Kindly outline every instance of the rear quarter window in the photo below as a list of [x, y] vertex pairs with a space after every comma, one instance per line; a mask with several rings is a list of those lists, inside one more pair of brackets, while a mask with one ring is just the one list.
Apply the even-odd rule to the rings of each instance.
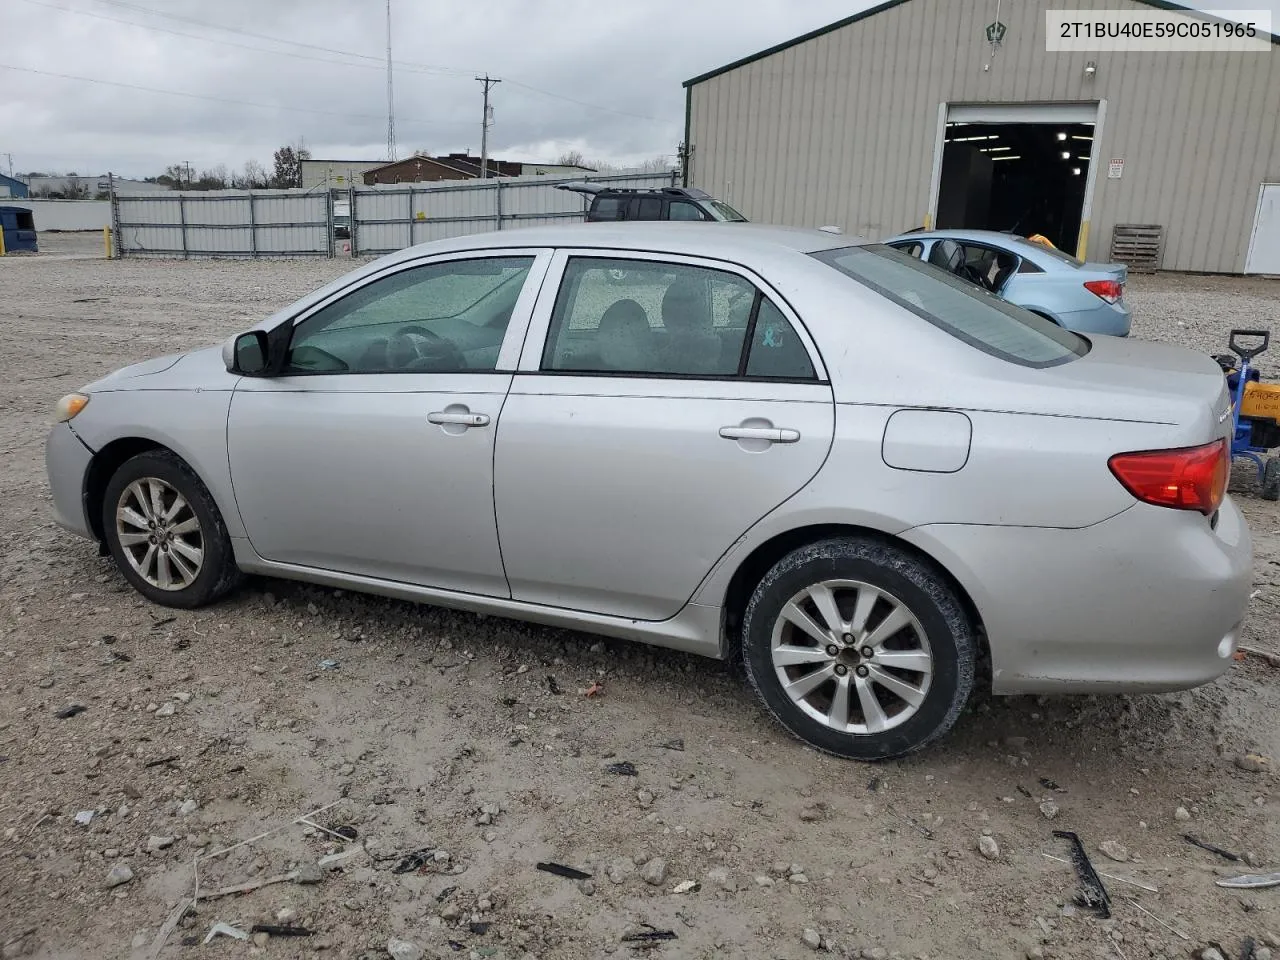
[[1016, 306], [933, 265], [882, 244], [840, 248], [816, 252], [812, 256], [973, 347], [1007, 361], [1030, 367], [1047, 367], [1069, 362], [1089, 352], [1089, 341], [1037, 315]]

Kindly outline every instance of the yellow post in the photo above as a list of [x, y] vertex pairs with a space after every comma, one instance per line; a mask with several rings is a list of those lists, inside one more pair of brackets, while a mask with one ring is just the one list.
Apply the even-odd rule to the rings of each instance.
[[1090, 224], [1090, 220], [1084, 220], [1081, 224], [1076, 254], [1077, 259], [1082, 260], [1087, 260], [1087, 248]]
[[104, 258], [109, 259], [111, 258], [111, 230], [109, 226], [104, 226], [103, 230], [104, 252]]
[[2, 227], [0, 227], [0, 257], [3, 257], [5, 255], [6, 251], [4, 240], [4, 232]]

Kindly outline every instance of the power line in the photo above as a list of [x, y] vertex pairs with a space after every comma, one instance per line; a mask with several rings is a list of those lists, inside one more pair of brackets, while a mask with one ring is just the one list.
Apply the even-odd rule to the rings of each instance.
[[[342, 50], [226, 26], [136, 5], [122, 0], [96, 0], [99, 2], [172, 20], [236, 34], [275, 43], [283, 43], [345, 57], [361, 59], [382, 66], [382, 59], [374, 55]], [[660, 118], [634, 113], [583, 101], [552, 92], [508, 77], [507, 81], [530, 92], [595, 110], [652, 122], [669, 122]], [[470, 72], [453, 68], [407, 61], [394, 61], [396, 68], [465, 78]], [[250, 50], [296, 56], [302, 55], [285, 51], [272, 51], [246, 46]], [[195, 37], [210, 42], [244, 46], [215, 38]], [[164, 29], [129, 21], [118, 21], [147, 29]], [[50, 7], [68, 12], [88, 12], [58, 7]], [[50, 6], [34, 0], [25, 1], [43, 6]], [[349, 64], [353, 66], [365, 66], [365, 64]], [[192, 36], [188, 34], [176, 34], [182, 36]]]
[[[356, 113], [346, 113], [309, 108], [240, 100], [152, 87], [96, 78], [65, 74], [8, 64], [0, 63], [0, 68], [62, 79], [106, 85], [145, 92], [236, 105], [295, 112], [302, 112], [351, 119], [368, 119], [381, 120], [381, 116]], [[431, 126], [471, 126], [455, 121], [425, 121], [411, 118], [408, 122]]]

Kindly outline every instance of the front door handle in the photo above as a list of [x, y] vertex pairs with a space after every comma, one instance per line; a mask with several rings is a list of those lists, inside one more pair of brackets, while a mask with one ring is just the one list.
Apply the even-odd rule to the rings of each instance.
[[486, 414], [463, 411], [448, 410], [428, 413], [427, 419], [430, 423], [442, 425], [458, 425], [468, 427], [480, 427], [487, 426], [490, 422], [490, 417]]
[[797, 430], [786, 428], [737, 426], [724, 426], [719, 429], [719, 436], [726, 439], [741, 440], [759, 440], [774, 443], [794, 443], [799, 441], [801, 435]]

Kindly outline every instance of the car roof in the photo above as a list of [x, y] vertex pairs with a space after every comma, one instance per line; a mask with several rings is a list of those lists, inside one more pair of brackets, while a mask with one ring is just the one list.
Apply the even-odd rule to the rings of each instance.
[[707, 223], [652, 221], [634, 221], [619, 223], [579, 223], [496, 231], [430, 242], [407, 248], [391, 256], [402, 261], [434, 253], [536, 247], [586, 247], [659, 252], [697, 256], [711, 256], [730, 260], [790, 251], [804, 253], [864, 244], [863, 238], [812, 229], [749, 223]]
[[1041, 249], [1039, 245], [1020, 235], [1000, 231], [976, 229], [937, 229], [915, 231], [894, 236], [883, 242], [894, 242], [915, 239], [951, 239], [984, 242], [1011, 247]]

